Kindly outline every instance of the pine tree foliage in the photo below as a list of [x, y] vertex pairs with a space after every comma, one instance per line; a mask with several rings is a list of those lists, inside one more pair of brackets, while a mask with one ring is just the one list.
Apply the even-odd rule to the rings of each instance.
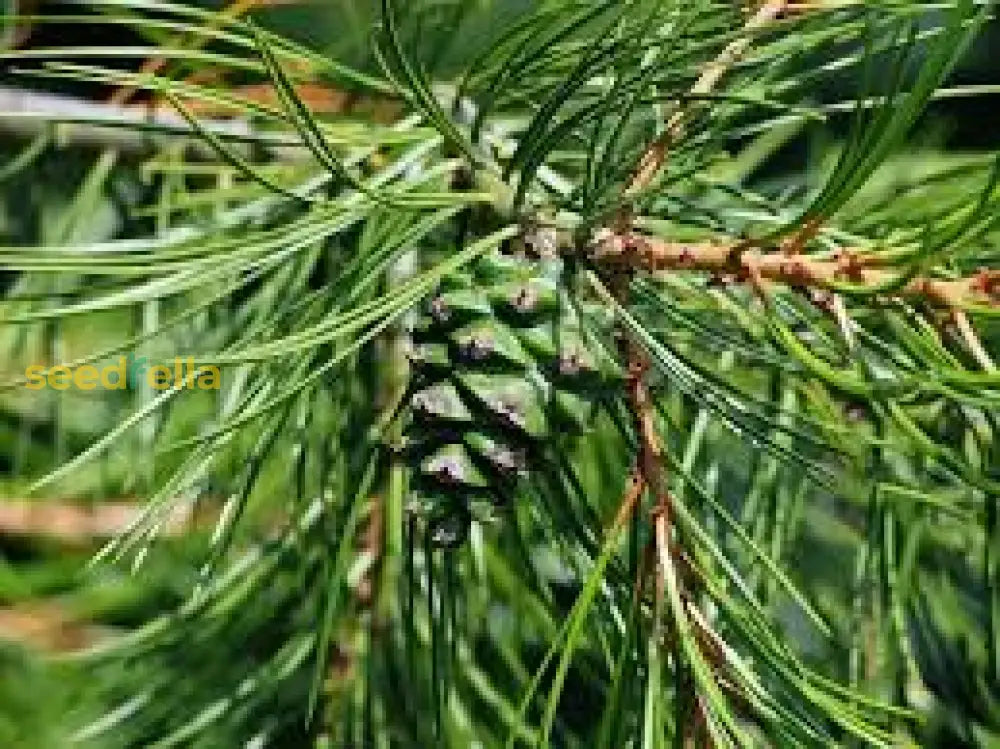
[[[60, 665], [87, 672], [107, 709], [75, 725], [74, 742], [98, 746], [816, 746], [983, 745], [1000, 734], [999, 379], [993, 357], [1000, 348], [1000, 163], [992, 153], [943, 158], [919, 140], [926, 109], [951, 91], [949, 77], [993, 10], [986, 1], [764, 3], [545, 0], [497, 15], [489, 2], [380, 0], [366, 58], [315, 51], [237, 16], [159, 0], [86, 0], [65, 16], [32, 15], [33, 24], [103, 24], [135, 33], [135, 45], [9, 50], [0, 57], [20, 77], [130, 87], [177, 114], [176, 124], [144, 127], [157, 152], [142, 166], [156, 187], [113, 239], [86, 235], [93, 199], [114, 181], [116, 154], [106, 151], [85, 176], [62, 221], [36, 244], [0, 247], [0, 265], [14, 280], [1, 309], [15, 347], [51, 344], [67, 328], [128, 320], [128, 332], [69, 364], [102, 363], [128, 353], [223, 368], [219, 393], [133, 384], [101, 436], [34, 480], [35, 492], [70, 486], [96, 464], [117, 465], [149, 498], [144, 514], [94, 562], [139, 565], [156, 554], [162, 526], [180, 506], [215, 519], [178, 610]], [[792, 140], [817, 143], [808, 166], [768, 178], [767, 163]], [[316, 84], [350, 93], [355, 111], [319, 115], [303, 93]], [[455, 414], [428, 419], [428, 380]], [[495, 397], [530, 388], [504, 421]], [[252, 124], [246, 131], [225, 127], [207, 108]], [[268, 85], [268, 98], [250, 97], [247, 83]], [[165, 64], [132, 72], [151, 55]], [[369, 9], [349, 9], [362, 28]]]

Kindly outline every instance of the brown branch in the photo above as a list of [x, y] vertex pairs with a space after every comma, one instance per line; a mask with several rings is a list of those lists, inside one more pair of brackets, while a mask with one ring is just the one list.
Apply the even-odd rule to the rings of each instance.
[[[0, 535], [15, 536], [36, 536], [71, 545], [87, 546], [103, 538], [110, 538], [125, 532], [146, 509], [142, 504], [131, 502], [102, 502], [91, 507], [63, 502], [4, 500], [0, 505]], [[178, 536], [191, 531], [193, 527], [208, 527], [212, 519], [204, 517], [195, 517], [188, 507], [177, 507], [170, 511], [163, 525], [163, 535]]]
[[630, 476], [615, 516], [609, 526], [609, 533], [613, 533], [623, 526], [632, 516], [637, 506], [645, 488], [642, 472], [636, 469]]
[[47, 653], [66, 653], [89, 648], [112, 636], [114, 630], [88, 621], [74, 614], [66, 607], [55, 601], [38, 601], [0, 608], [0, 640], [13, 641]]
[[[689, 92], [694, 99], [709, 93], [716, 87], [726, 72], [747, 53], [755, 33], [761, 28], [774, 21], [787, 11], [800, 10], [802, 6], [792, 5], [786, 0], [768, 0], [744, 25], [744, 35], [730, 42], [715, 59], [708, 63]], [[630, 197], [648, 187], [665, 164], [670, 150], [684, 135], [692, 109], [674, 103], [675, 110], [668, 120], [661, 135], [652, 142], [640, 158], [625, 193], [625, 197]]]
[[[317, 84], [299, 84], [294, 86], [297, 95], [313, 114], [342, 114], [349, 110], [353, 103], [354, 97], [347, 92]], [[265, 107], [278, 108], [282, 106], [281, 99], [271, 84], [248, 84], [234, 87], [231, 93], [236, 97]], [[224, 116], [231, 115], [233, 107], [229, 104], [206, 100], [191, 99], [188, 107], [191, 112], [200, 116]]]
[[[628, 285], [622, 282], [637, 270], [694, 269], [723, 272], [735, 270], [759, 289], [776, 272], [770, 260], [744, 245], [717, 246], [672, 244], [633, 234], [627, 204], [618, 219], [617, 232], [605, 231], [594, 244], [593, 255], [613, 275], [613, 293], [623, 303], [628, 294]], [[627, 395], [639, 445], [637, 467], [632, 483], [637, 490], [633, 501], [637, 502], [643, 490], [648, 487], [657, 499], [652, 515], [654, 535], [651, 540], [658, 560], [655, 582], [657, 627], [662, 610], [665, 575], [674, 573], [671, 547], [673, 503], [668, 487], [663, 466], [664, 448], [656, 427], [654, 404], [646, 378], [649, 367], [647, 352], [635, 340], [626, 339], [625, 346], [628, 362]], [[703, 71], [691, 90], [695, 99], [713, 90], [728, 70], [746, 54], [755, 32], [787, 12], [804, 9], [785, 0], [768, 0], [745, 24], [743, 35], [730, 43]], [[677, 103], [660, 136], [643, 153], [623, 194], [624, 202], [649, 186], [666, 163], [670, 149], [684, 136], [691, 110]], [[782, 254], [783, 262], [797, 272], [801, 265], [806, 273], [815, 270], [793, 257], [821, 226], [817, 221], [808, 224]], [[717, 671], [721, 672], [724, 659], [724, 647], [704, 635], [698, 638], [699, 645]], [[684, 745], [694, 744], [699, 730], [698, 720], [704, 720], [702, 700], [696, 699], [696, 717]], [[682, 595], [687, 599], [693, 581], [677, 576], [677, 585], [683, 587]], [[677, 548], [678, 558], [686, 559], [682, 548]], [[702, 617], [705, 632], [714, 633]], [[838, 274], [842, 269], [840, 263], [832, 263]], [[711, 743], [705, 731], [706, 745]]]
[[[655, 493], [658, 522], [670, 524], [670, 499], [662, 469], [662, 447], [655, 426], [654, 409], [645, 377], [649, 366], [645, 352], [634, 340], [627, 343], [629, 367], [628, 393], [640, 445], [638, 469], [643, 483]], [[747, 53], [755, 33], [787, 12], [802, 9], [786, 0], [767, 0], [745, 23], [743, 35], [732, 41], [706, 66], [690, 90], [693, 99], [713, 91], [728, 70]], [[671, 147], [683, 137], [691, 110], [675, 102], [675, 109], [660, 135], [641, 156], [623, 195], [626, 199], [649, 186], [666, 162]], [[619, 265], [628, 272], [636, 269], [633, 259], [636, 242], [620, 242], [622, 252], [609, 254], [604, 247], [598, 247], [598, 255], [626, 260]], [[629, 218], [622, 216], [620, 229], [628, 230]], [[627, 286], [621, 285], [616, 295], [620, 298], [626, 294]], [[760, 279], [751, 265], [749, 274], [755, 279]]]
[[[743, 243], [688, 243], [668, 241], [633, 233], [624, 236], [607, 234], [592, 247], [592, 259], [610, 269], [639, 269], [647, 271], [699, 271], [724, 275], [735, 281], [751, 281], [755, 279], [797, 287], [835, 289], [840, 282], [874, 290], [889, 285], [898, 277], [898, 273], [859, 261], [859, 255], [848, 251], [833, 259], [817, 259], [780, 253], [765, 253], [749, 248]], [[898, 297], [920, 298], [937, 306], [949, 308], [965, 308], [975, 305], [1000, 306], [1000, 271], [982, 271], [973, 276], [953, 280], [924, 277], [913, 278], [890, 295]]]
[[[649, 488], [656, 500], [653, 515], [655, 550], [661, 562], [656, 566], [655, 584], [657, 623], [662, 612], [664, 580], [670, 560], [670, 538], [672, 534], [672, 502], [663, 468], [663, 445], [656, 427], [654, 404], [646, 378], [649, 368], [648, 355], [634, 339], [625, 342], [628, 361], [627, 395], [639, 445], [636, 472], [632, 479], [633, 494], [629, 503], [629, 515], [644, 490]], [[683, 137], [690, 111], [677, 105], [660, 136], [650, 145], [642, 156], [623, 194], [626, 200], [649, 186], [666, 162], [670, 148]], [[769, 0], [747, 23], [745, 36], [730, 43], [715, 60], [705, 68], [690, 92], [695, 95], [705, 94], [714, 89], [727, 70], [745, 54], [750, 44], [751, 32], [775, 19], [788, 8], [786, 0]], [[611, 256], [630, 260], [636, 255], [634, 243], [620, 242], [621, 252]], [[623, 214], [619, 219], [620, 232], [630, 232], [631, 217]], [[627, 296], [627, 283], [616, 283], [615, 295], [621, 300]], [[622, 262], [617, 269], [629, 274], [637, 269], [635, 262]], [[618, 280], [624, 280], [623, 274], [618, 274]]]
[[628, 344], [629, 354], [629, 368], [627, 382], [628, 398], [635, 422], [635, 426], [639, 445], [638, 468], [643, 484], [653, 492], [656, 498], [657, 512], [663, 512], [669, 517], [670, 503], [662, 467], [663, 448], [655, 424], [655, 408], [646, 377], [649, 367], [648, 357], [640, 346], [630, 340]]

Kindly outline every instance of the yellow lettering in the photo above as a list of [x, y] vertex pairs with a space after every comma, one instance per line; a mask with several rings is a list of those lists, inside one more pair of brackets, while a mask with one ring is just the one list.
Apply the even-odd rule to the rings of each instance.
[[[118, 364], [114, 366], [108, 366], [103, 369], [101, 373], [101, 384], [103, 388], [110, 390], [124, 390], [127, 386], [127, 368], [126, 358], [123, 356], [118, 359]], [[111, 374], [117, 374], [117, 380], [111, 380]]]
[[93, 390], [96, 386], [99, 374], [95, 366], [89, 365], [83, 365], [76, 370], [74, 374], [73, 379], [76, 388], [86, 391]]
[[164, 390], [170, 388], [171, 373], [168, 367], [161, 365], [153, 365], [147, 372], [147, 384], [152, 388], [158, 390]]
[[45, 387], [46, 381], [44, 373], [46, 367], [39, 365], [32, 365], [27, 368], [26, 372], [27, 382], [25, 388], [33, 390], [40, 390]]
[[53, 389], [62, 391], [68, 389], [70, 385], [72, 377], [72, 373], [68, 367], [63, 365], [58, 365], [49, 369], [48, 378], [48, 384]]
[[198, 384], [199, 389], [206, 390], [218, 390], [221, 385], [221, 372], [218, 366], [211, 365], [201, 367], [199, 371]]

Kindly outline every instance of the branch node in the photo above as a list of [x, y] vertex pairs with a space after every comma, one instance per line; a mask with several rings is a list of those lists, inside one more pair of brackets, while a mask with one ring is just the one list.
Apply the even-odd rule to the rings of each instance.
[[837, 253], [836, 260], [837, 264], [836, 277], [845, 279], [856, 282], [863, 282], [864, 278], [864, 264], [860, 256], [854, 252], [846, 249]]

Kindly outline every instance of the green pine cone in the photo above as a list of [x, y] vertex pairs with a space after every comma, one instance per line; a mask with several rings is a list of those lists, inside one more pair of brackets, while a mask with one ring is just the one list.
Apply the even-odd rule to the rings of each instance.
[[567, 288], [567, 269], [561, 258], [528, 259], [498, 252], [479, 258], [470, 275], [455, 275], [444, 280], [413, 331], [413, 344], [410, 356], [414, 376], [405, 451], [414, 475], [414, 508], [428, 519], [433, 541], [443, 546], [458, 545], [466, 538], [462, 526], [477, 514], [477, 507], [491, 507], [509, 500], [518, 485], [539, 464], [542, 445], [556, 433], [581, 433], [587, 426], [598, 394], [621, 381], [621, 371], [605, 344], [587, 330]]

